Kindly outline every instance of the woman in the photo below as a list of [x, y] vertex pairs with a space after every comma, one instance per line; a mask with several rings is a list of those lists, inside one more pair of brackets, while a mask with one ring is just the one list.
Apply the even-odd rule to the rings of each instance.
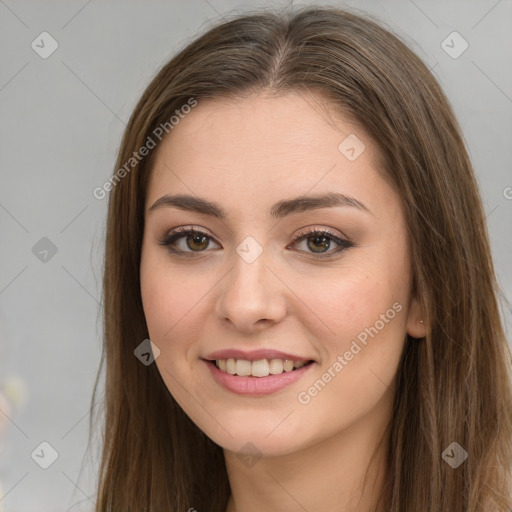
[[105, 306], [106, 418], [97, 511], [354, 511], [507, 511], [512, 508], [510, 464], [512, 455], [511, 358], [499, 316], [496, 284], [480, 196], [458, 124], [443, 92], [423, 63], [398, 38], [368, 18], [340, 10], [314, 7], [287, 14], [262, 13], [242, 16], [218, 25], [190, 44], [164, 66], [145, 91], [129, 121], [110, 183], [104, 282]]

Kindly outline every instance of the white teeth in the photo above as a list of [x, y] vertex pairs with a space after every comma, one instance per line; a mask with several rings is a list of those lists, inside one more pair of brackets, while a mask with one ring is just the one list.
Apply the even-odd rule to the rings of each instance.
[[270, 372], [269, 368], [269, 364], [267, 360], [263, 359], [264, 360], [253, 361], [251, 367], [251, 374], [256, 377], [263, 377], [268, 376]]
[[221, 359], [215, 361], [216, 365], [221, 371], [226, 372], [232, 375], [260, 377], [265, 377], [269, 375], [277, 375], [285, 372], [289, 372], [302, 367], [307, 363], [303, 361], [299, 361], [275, 359], [264, 359], [253, 361], [238, 359]]
[[244, 376], [248, 376], [251, 374], [252, 366], [251, 362], [247, 360], [236, 360], [235, 371], [237, 375]]
[[269, 373], [272, 374], [279, 374], [283, 372], [283, 361], [279, 359], [272, 359], [270, 362], [269, 369]]
[[288, 372], [293, 370], [294, 365], [292, 360], [284, 360], [283, 365], [284, 371]]
[[236, 370], [235, 367], [235, 360], [233, 359], [228, 359], [226, 362], [226, 369], [227, 373], [234, 375]]

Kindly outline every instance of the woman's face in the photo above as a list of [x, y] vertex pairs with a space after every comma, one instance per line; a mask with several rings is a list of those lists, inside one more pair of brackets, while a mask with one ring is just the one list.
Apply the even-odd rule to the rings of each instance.
[[[390, 419], [394, 380], [407, 332], [416, 338], [423, 335], [417, 304], [410, 296], [411, 274], [405, 223], [398, 196], [376, 170], [376, 147], [361, 128], [346, 121], [329, 122], [320, 106], [320, 99], [292, 93], [279, 97], [260, 95], [248, 99], [200, 101], [159, 146], [148, 189], [140, 274], [142, 298], [150, 338], [160, 351], [155, 362], [169, 391], [197, 426], [222, 447], [237, 453], [250, 443], [263, 455], [275, 455], [293, 452], [364, 423], [382, 424]], [[199, 233], [186, 234], [191, 227]]]

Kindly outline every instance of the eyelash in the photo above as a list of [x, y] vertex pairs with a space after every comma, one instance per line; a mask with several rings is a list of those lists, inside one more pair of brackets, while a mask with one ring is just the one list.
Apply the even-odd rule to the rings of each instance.
[[[348, 240], [341, 238], [327, 230], [309, 229], [305, 228], [296, 236], [292, 243], [295, 244], [309, 238], [321, 236], [327, 237], [339, 245], [337, 249], [328, 253], [315, 253], [311, 252], [314, 258], [319, 259], [330, 258], [355, 245]], [[185, 251], [177, 250], [171, 246], [178, 240], [188, 235], [202, 235], [212, 240], [215, 240], [206, 233], [198, 229], [180, 227], [170, 233], [166, 234], [159, 239], [159, 244], [168, 248], [171, 253], [179, 256], [192, 257], [206, 251]]]

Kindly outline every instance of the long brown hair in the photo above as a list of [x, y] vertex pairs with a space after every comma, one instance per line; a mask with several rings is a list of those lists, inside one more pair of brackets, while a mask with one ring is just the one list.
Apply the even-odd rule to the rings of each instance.
[[[149, 336], [141, 302], [139, 274], [146, 191], [154, 151], [125, 167], [132, 157], [186, 102], [264, 92], [301, 91], [326, 97], [335, 110], [360, 122], [379, 148], [379, 167], [400, 196], [407, 224], [412, 263], [413, 292], [420, 302], [428, 332], [422, 340], [407, 339], [398, 371], [394, 410], [389, 434], [387, 480], [382, 496], [385, 509], [394, 512], [447, 512], [508, 511], [512, 509], [511, 486], [512, 436], [511, 356], [501, 322], [497, 298], [500, 293], [494, 274], [481, 198], [460, 129], [441, 87], [420, 59], [396, 36], [369, 17], [333, 8], [310, 7], [282, 14], [266, 11], [238, 16], [217, 25], [183, 49], [162, 68], [144, 92], [131, 117], [123, 137], [110, 189], [104, 267], [104, 339], [102, 365], [106, 363], [103, 441], [96, 512], [150, 512], [197, 510], [224, 512], [230, 491], [222, 450], [191, 422], [170, 394], [154, 364], [145, 367], [134, 355], [135, 348]], [[459, 448], [456, 443], [469, 455], [456, 469], [445, 460]]]

